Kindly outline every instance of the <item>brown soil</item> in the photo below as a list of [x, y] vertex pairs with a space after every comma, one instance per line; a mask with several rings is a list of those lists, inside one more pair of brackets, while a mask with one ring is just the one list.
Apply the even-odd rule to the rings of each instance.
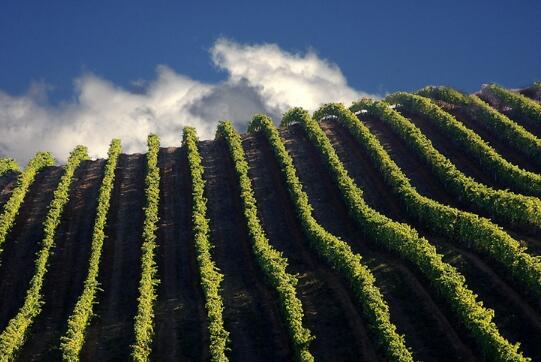
[[116, 175], [106, 229], [106, 239], [103, 246], [99, 280], [102, 293], [98, 294], [97, 303], [94, 311], [96, 315], [93, 319], [87, 331], [86, 342], [81, 353], [81, 360], [88, 361], [128, 360], [131, 352], [130, 345], [134, 340], [133, 321], [136, 311], [141, 265], [141, 254], [144, 196], [144, 183], [146, 163], [146, 155], [138, 154], [132, 155], [120, 155], [117, 166]]
[[161, 281], [158, 290], [158, 297], [155, 309], [155, 335], [151, 359], [158, 361], [172, 361], [180, 359], [193, 361], [197, 360], [201, 361], [208, 360], [208, 348], [209, 342], [207, 321], [203, 295], [200, 284], [200, 278], [197, 265], [191, 218], [192, 209], [191, 183], [186, 152], [183, 148], [167, 148], [160, 150], [159, 156], [160, 178], [160, 199], [159, 214], [160, 222], [157, 235], [159, 248], [157, 250], [158, 274]]
[[[294, 160], [298, 175], [314, 209], [314, 215], [320, 224], [329, 231], [345, 240], [352, 246], [353, 250], [363, 256], [365, 264], [371, 269], [376, 278], [376, 283], [383, 293], [390, 308], [392, 322], [397, 326], [399, 333], [404, 334], [408, 345], [413, 349], [414, 358], [427, 361], [432, 360], [472, 360], [473, 356], [470, 349], [451, 325], [441, 308], [437, 305], [430, 291], [424, 288], [430, 284], [414, 271], [414, 267], [382, 249], [375, 243], [370, 242], [357, 225], [348, 216], [347, 209], [318, 152], [306, 138], [300, 126], [296, 125], [281, 131], [287, 148]], [[357, 166], [364, 172], [370, 168], [357, 159]]]
[[298, 275], [297, 294], [303, 304], [304, 316], [304, 324], [316, 338], [309, 347], [316, 360], [326, 361], [337, 360], [341, 361], [360, 360], [372, 361], [383, 358], [376, 356], [375, 347], [368, 335], [366, 325], [362, 318], [359, 304], [345, 280], [334, 271], [309, 248], [309, 242], [303, 234], [278, 165], [268, 144], [262, 135], [244, 137], [243, 144], [250, 167], [249, 171], [258, 205], [258, 214], [271, 244], [288, 259], [289, 266], [288, 271]]
[[19, 357], [21, 361], [54, 360], [62, 359], [58, 347], [61, 335], [65, 332], [67, 320], [81, 292], [88, 268], [93, 225], [96, 212], [98, 194], [103, 174], [104, 160], [97, 161], [84, 161], [76, 171], [70, 190], [70, 198], [63, 212], [62, 218], [55, 237], [55, 246], [49, 260], [49, 265], [43, 288], [44, 302], [42, 312], [36, 319], [30, 330], [29, 336], [22, 349]]
[[3, 246], [4, 251], [0, 255], [0, 330], [3, 330], [9, 321], [17, 312], [23, 303], [29, 283], [34, 273], [35, 255], [39, 249], [43, 235], [43, 228], [42, 224], [47, 214], [48, 206], [51, 201], [58, 182], [63, 172], [61, 167], [47, 167], [38, 174], [23, 203], [14, 225]]
[[205, 170], [206, 188], [206, 196], [208, 200], [208, 216], [211, 226], [211, 239], [214, 244], [213, 257], [217, 266], [225, 276], [222, 285], [224, 304], [224, 319], [225, 327], [230, 333], [231, 344], [230, 359], [236, 361], [277, 361], [292, 360], [293, 354], [286, 327], [281, 318], [277, 296], [266, 283], [254, 257], [246, 226], [246, 222], [242, 213], [238, 182], [227, 147], [223, 141], [207, 142], [199, 142], [200, 150]]
[[[531, 335], [541, 335], [541, 318], [538, 310], [533, 308], [505, 281], [484, 261], [472, 252], [466, 250], [461, 246], [431, 235], [421, 229], [428, 238], [445, 256], [445, 260], [455, 266], [466, 278], [470, 286], [480, 297], [486, 305], [496, 311], [496, 316], [495, 320], [503, 335], [512, 341], [521, 341], [525, 352], [530, 356], [539, 356], [541, 352], [539, 345], [532, 340]], [[322, 126], [328, 135], [350, 175], [358, 182], [364, 180], [363, 190], [370, 205], [376, 209], [381, 210], [389, 216], [395, 219], [404, 219], [417, 227], [423, 227], [414, 220], [406, 217], [400, 208], [396, 206], [391, 190], [386, 188], [376, 170], [367, 171], [371, 166], [365, 164], [366, 158], [362, 149], [344, 127], [334, 122], [324, 122]], [[459, 322], [455, 320], [454, 324], [460, 329]], [[371, 193], [379, 197], [368, 197]], [[499, 272], [503, 274], [508, 274], [504, 271]], [[367, 165], [362, 168], [358, 165]]]
[[17, 180], [19, 173], [15, 172], [9, 172], [0, 177], [0, 212], [2, 212], [4, 204], [8, 201], [14, 189], [17, 185]]

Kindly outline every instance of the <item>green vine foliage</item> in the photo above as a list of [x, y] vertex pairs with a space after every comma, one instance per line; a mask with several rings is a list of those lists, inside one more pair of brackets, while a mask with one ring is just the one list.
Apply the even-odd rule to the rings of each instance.
[[159, 219], [158, 214], [158, 210], [160, 198], [160, 175], [158, 165], [158, 157], [160, 144], [158, 136], [152, 134], [148, 136], [147, 169], [145, 181], [145, 200], [143, 230], [143, 238], [141, 258], [141, 278], [139, 284], [139, 293], [137, 310], [134, 323], [135, 341], [132, 347], [132, 358], [136, 361], [148, 361], [151, 351], [151, 345], [154, 333], [154, 306], [157, 296], [156, 289], [159, 282], [157, 278], [157, 267], [155, 258], [155, 249], [157, 248], [156, 237], [157, 224]]
[[221, 122], [218, 127], [218, 136], [226, 140], [234, 164], [240, 187], [240, 194], [243, 206], [243, 210], [252, 244], [253, 251], [260, 267], [269, 281], [278, 294], [281, 306], [298, 361], [315, 361], [309, 350], [309, 344], [313, 338], [310, 331], [304, 327], [302, 322], [304, 314], [302, 305], [296, 294], [297, 277], [286, 271], [288, 264], [287, 259], [271, 246], [266, 236], [257, 213], [257, 204], [248, 173], [249, 166], [246, 160], [240, 136], [234, 129], [231, 122]]
[[20, 171], [20, 167], [19, 166], [15, 160], [11, 158], [1, 158], [0, 161], [0, 176], [4, 175], [6, 173], [12, 171], [16, 171], [14, 172]]
[[494, 178], [504, 183], [510, 188], [524, 194], [538, 197], [541, 196], [541, 175], [524, 170], [504, 159], [489, 145], [478, 135], [458, 121], [451, 115], [443, 110], [430, 99], [422, 96], [401, 92], [388, 95], [385, 100], [390, 103], [398, 106], [398, 110], [404, 109], [411, 113], [420, 114], [444, 132], [448, 133], [461, 147], [480, 163], [480, 167]]
[[69, 190], [74, 173], [82, 161], [88, 159], [87, 149], [83, 146], [77, 146], [71, 153], [51, 202], [48, 213], [43, 224], [44, 228], [44, 237], [41, 243], [41, 247], [37, 255], [34, 274], [29, 284], [23, 305], [15, 316], [9, 321], [7, 326], [0, 335], [0, 354], [2, 361], [13, 360], [15, 354], [23, 344], [28, 330], [36, 317], [40, 314], [43, 301], [42, 288], [47, 269], [48, 260], [54, 246], [54, 239], [57, 228], [60, 223], [62, 213], [65, 206], [69, 199]]
[[61, 338], [61, 343], [60, 347], [64, 361], [74, 362], [79, 360], [79, 353], [83, 346], [85, 337], [85, 331], [89, 324], [93, 314], [93, 307], [96, 302], [96, 294], [98, 290], [98, 279], [100, 263], [100, 259], [105, 238], [105, 229], [115, 177], [115, 172], [118, 158], [121, 152], [121, 141], [115, 138], [111, 143], [108, 153], [108, 159], [105, 168], [104, 176], [100, 187], [96, 214], [93, 231], [89, 261], [88, 273], [82, 291], [68, 320], [66, 333]]
[[403, 336], [399, 335], [396, 330], [396, 326], [391, 322], [389, 309], [381, 292], [375, 284], [375, 278], [368, 268], [363, 265], [361, 256], [353, 252], [348, 244], [330, 233], [317, 223], [312, 213], [312, 208], [309, 202], [308, 195], [303, 191], [301, 183], [296, 173], [292, 158], [287, 151], [277, 130], [270, 119], [263, 115], [256, 115], [249, 125], [249, 132], [263, 132], [273, 151], [275, 157], [280, 167], [299, 220], [312, 248], [325, 260], [332, 266], [338, 270], [348, 279], [357, 298], [362, 308], [362, 311], [375, 335], [378, 343], [383, 349], [388, 359], [394, 361], [414, 361], [411, 352], [407, 347]]
[[42, 170], [45, 167], [54, 165], [55, 161], [52, 155], [47, 152], [39, 152], [32, 158], [22, 173], [19, 174], [16, 187], [15, 188], [9, 199], [3, 208], [2, 214], [0, 214], [0, 255], [2, 252], [2, 248], [7, 236], [13, 225], [16, 217], [28, 191], [38, 172]]
[[536, 164], [541, 166], [541, 140], [520, 125], [492, 107], [477, 96], [465, 94], [449, 87], [426, 87], [416, 92], [416, 94], [436, 100], [451, 104], [456, 107], [458, 107], [470, 117], [479, 121], [479, 124], [489, 130], [502, 141], [512, 145], [530, 158]]
[[[421, 271], [441, 295], [445, 297], [452, 309], [470, 333], [488, 359], [502, 361], [521, 361], [528, 360], [519, 350], [519, 344], [512, 344], [502, 336], [493, 321], [494, 311], [484, 307], [475, 294], [467, 287], [465, 279], [454, 267], [442, 260], [442, 255], [438, 253], [435, 247], [417, 233], [415, 229], [406, 224], [394, 221], [369, 207], [364, 200], [362, 191], [348, 174], [338, 157], [329, 140], [317, 122], [305, 111], [299, 108], [294, 108], [284, 115], [285, 124], [295, 122], [301, 124], [310, 140], [319, 150], [343, 197], [352, 217], [372, 241], [379, 243], [384, 247], [409, 261]], [[345, 107], [338, 105], [331, 105], [326, 108], [336, 108], [348, 111]], [[319, 112], [315, 114], [316, 119], [320, 118]]]
[[[541, 297], [541, 258], [530, 255], [521, 244], [488, 219], [444, 205], [419, 194], [399, 167], [391, 158], [378, 140], [353, 112], [364, 110], [381, 120], [390, 124], [411, 145], [416, 145], [417, 150], [434, 165], [434, 173], [439, 172], [445, 185], [460, 179], [460, 175], [450, 171], [454, 170], [454, 166], [431, 150], [430, 141], [422, 138], [413, 139], [424, 135], [412, 128], [412, 124], [383, 102], [363, 100], [355, 103], [349, 110], [340, 105], [328, 105], [321, 108], [315, 115], [316, 119], [332, 116], [345, 126], [357, 141], [359, 146], [364, 148], [387, 184], [404, 207], [409, 216], [426, 226], [434, 234], [452, 238], [488, 256], [499, 263], [510, 272], [512, 276]], [[463, 197], [457, 193], [456, 197]]]
[[192, 185], [193, 210], [192, 215], [194, 238], [202, 287], [205, 298], [205, 306], [207, 311], [208, 325], [210, 340], [210, 360], [214, 362], [221, 362], [228, 361], [226, 353], [228, 349], [229, 333], [224, 327], [223, 314], [223, 301], [220, 287], [223, 277], [216, 266], [212, 258], [209, 221], [207, 217], [207, 201], [204, 195], [205, 186], [204, 171], [198, 149], [196, 132], [194, 128], [186, 127], [183, 132], [183, 147], [186, 147]]
[[[489, 95], [494, 97], [505, 106], [510, 107], [514, 111], [523, 116], [525, 116], [534, 123], [541, 125], [541, 104], [531, 99], [520, 94], [503, 88], [494, 84], [490, 84], [483, 87], [481, 93], [482, 95]], [[539, 87], [539, 83], [535, 83], [534, 86]]]

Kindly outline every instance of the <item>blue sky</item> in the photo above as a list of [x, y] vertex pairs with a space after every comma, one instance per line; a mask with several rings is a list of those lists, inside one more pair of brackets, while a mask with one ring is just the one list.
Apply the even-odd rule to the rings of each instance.
[[0, 88], [11, 93], [23, 93], [32, 80], [44, 80], [54, 86], [65, 97], [71, 90], [72, 80], [83, 71], [91, 71], [124, 86], [139, 78], [150, 79], [157, 64], [166, 64], [178, 71], [204, 81], [214, 81], [226, 77], [214, 69], [208, 57], [208, 50], [218, 37], [227, 37], [241, 43], [275, 43], [287, 51], [304, 51], [311, 47], [322, 57], [337, 64], [352, 86], [373, 93], [414, 89], [429, 84], [448, 84], [473, 92], [483, 83], [493, 81], [509, 86], [521, 86], [541, 78], [541, 1], [269, 1], [265, 2], [251, 1], [45, 1], [5, 0], [0, 13]]
[[[520, 87], [541, 79], [541, 1], [266, 1], [196, 1], [42, 1], [4, 0], [0, 13], [0, 129], [12, 129], [14, 142], [0, 141], [0, 155], [9, 154], [24, 159], [30, 156], [17, 147], [26, 143], [19, 137], [22, 128], [31, 129], [26, 140], [55, 137], [54, 141], [38, 143], [35, 147], [52, 147], [55, 152], [65, 154], [73, 142], [60, 139], [72, 140], [77, 132], [99, 132], [100, 123], [93, 124], [92, 116], [107, 120], [121, 119], [114, 129], [142, 128], [138, 136], [120, 134], [135, 151], [144, 146], [144, 133], [148, 131], [169, 132], [192, 122], [199, 126], [203, 137], [211, 137], [215, 117], [235, 117], [240, 129], [254, 111], [265, 111], [277, 117], [287, 106], [299, 104], [311, 108], [324, 101], [349, 100], [362, 95], [379, 95], [400, 90], [414, 90], [429, 84], [445, 84], [470, 92], [478, 90], [482, 83], [495, 82], [508, 87]], [[112, 131], [92, 143], [98, 156], [103, 154]], [[297, 69], [281, 72], [294, 59], [300, 60]], [[176, 109], [163, 117], [159, 112], [175, 103]], [[166, 105], [159, 99], [165, 95], [175, 101]], [[173, 87], [190, 89], [190, 98]], [[182, 122], [171, 122], [176, 117], [184, 117]], [[272, 69], [273, 61], [282, 65]]]

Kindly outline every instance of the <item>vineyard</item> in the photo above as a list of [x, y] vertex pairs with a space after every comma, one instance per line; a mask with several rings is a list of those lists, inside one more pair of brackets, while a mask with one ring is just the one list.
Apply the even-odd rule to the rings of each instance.
[[350, 105], [326, 104], [312, 114], [301, 108], [290, 109], [279, 121], [260, 114], [253, 117], [245, 134], [237, 132], [230, 121], [219, 122], [214, 141], [200, 141], [194, 128], [186, 127], [178, 136], [183, 146], [163, 148], [157, 135], [148, 135], [147, 154], [123, 154], [121, 139], [112, 139], [107, 159], [90, 160], [85, 146], [76, 146], [64, 166], [57, 166], [52, 154], [40, 151], [22, 168], [11, 158], [0, 159], [0, 361], [109, 361], [113, 360], [158, 361], [390, 361], [541, 361], [541, 111], [541, 83], [513, 91], [490, 83], [474, 94], [466, 94], [447, 87], [427, 87], [413, 93], [397, 92], [380, 100], [362, 99]]

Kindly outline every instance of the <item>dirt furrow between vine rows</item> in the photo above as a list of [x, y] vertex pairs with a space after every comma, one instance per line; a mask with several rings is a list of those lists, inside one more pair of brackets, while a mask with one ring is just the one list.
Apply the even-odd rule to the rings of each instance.
[[160, 282], [155, 310], [155, 334], [151, 359], [158, 361], [172, 361], [180, 359], [201, 361], [208, 360], [209, 339], [207, 329], [207, 320], [196, 257], [191, 218], [192, 208], [191, 183], [186, 152], [184, 148], [161, 148], [159, 155], [160, 179], [160, 197], [157, 259]]
[[[369, 240], [349, 216], [345, 205], [318, 151], [309, 141], [299, 124], [285, 129], [281, 130], [287, 149], [292, 156], [300, 179], [314, 209], [314, 214], [319, 223], [329, 231], [347, 241], [355, 251], [362, 255], [365, 263], [375, 275], [377, 285], [382, 291], [391, 311], [391, 321], [396, 324], [399, 333], [404, 334], [408, 345], [412, 348], [415, 359], [427, 361], [462, 360], [469, 360], [473, 358], [471, 351], [459, 337], [434, 299], [430, 291], [424, 287], [429, 284], [422, 276], [417, 274], [411, 265], [381, 248]], [[357, 166], [365, 170], [369, 169], [360, 161]]]
[[[495, 189], [508, 189], [503, 185], [481, 169], [477, 161], [467, 156], [463, 149], [454, 143], [452, 138], [437, 129], [427, 120], [420, 116], [412, 116], [405, 113], [403, 114], [419, 127], [432, 142], [435, 148], [451, 160], [459, 170], [472, 177], [478, 182], [482, 183]], [[502, 226], [509, 232], [519, 239], [524, 241], [537, 254], [541, 254], [541, 230], [536, 227], [516, 227]], [[446, 200], [441, 198], [441, 193], [439, 193], [432, 187], [430, 196], [446, 204], [450, 200], [449, 204], [465, 210], [473, 211], [465, 202], [459, 203], [454, 199], [450, 198]], [[371, 118], [362, 117], [362, 121], [374, 125], [384, 133], [391, 133], [391, 130], [385, 130], [385, 126], [381, 126], [379, 121], [371, 121]], [[427, 184], [423, 186], [424, 180], [414, 181], [415, 186], [420, 188], [420, 190], [427, 190]], [[392, 142], [393, 147], [399, 147], [400, 142]], [[430, 177], [426, 177], [426, 181], [431, 184]], [[402, 155], [396, 159], [400, 162]], [[408, 176], [412, 173], [407, 172]], [[405, 171], [409, 171], [407, 167]]]
[[538, 102], [541, 102], [541, 91], [539, 87], [528, 87], [520, 90], [518, 92], [523, 95]]
[[[368, 127], [376, 137], [393, 160], [397, 164], [410, 180], [411, 184], [416, 188], [419, 193], [447, 205], [458, 206], [458, 200], [450, 194], [436, 176], [434, 176], [429, 166], [415, 152], [411, 151], [407, 145], [385, 122], [364, 114], [360, 118], [361, 122]], [[356, 142], [356, 141], [347, 136], [346, 140]]]
[[499, 103], [497, 104], [493, 101], [492, 97], [486, 97], [482, 94], [478, 94], [484, 101], [488, 103], [497, 110], [511, 119], [521, 125], [530, 132], [538, 137], [541, 137], [541, 125], [536, 121], [531, 119], [525, 115]]
[[31, 328], [29, 336], [20, 353], [19, 360], [24, 361], [51, 360], [60, 360], [61, 356], [59, 348], [60, 338], [66, 329], [68, 318], [81, 292], [87, 272], [94, 219], [96, 212], [98, 192], [103, 176], [104, 160], [96, 161], [83, 161], [75, 173], [70, 190], [70, 198], [64, 210], [61, 222], [55, 236], [55, 247], [49, 261], [49, 265], [43, 288], [44, 303], [42, 311]]
[[[444, 186], [432, 172], [429, 165], [418, 155], [408, 147], [406, 143], [386, 124], [381, 120], [365, 115], [359, 118], [371, 131], [378, 139], [388, 153], [410, 180], [412, 185], [423, 195], [447, 205], [455, 207], [459, 209], [476, 213], [491, 218], [488, 214], [479, 212], [465, 200], [460, 200], [449, 193]], [[503, 225], [502, 227], [515, 238], [522, 241], [529, 247], [531, 251], [537, 255], [541, 255], [541, 235], [537, 227], [511, 227]], [[486, 185], [490, 186], [491, 179], [485, 178]]]
[[529, 171], [538, 173], [541, 172], [541, 166], [538, 166], [530, 160], [528, 155], [527, 155], [519, 149], [510, 144], [505, 141], [501, 141], [496, 135], [498, 131], [494, 129], [486, 129], [481, 123], [482, 121], [468, 115], [458, 107], [445, 107], [444, 109], [467, 127], [477, 133], [483, 140], [491, 145], [503, 158], [520, 167]]
[[0, 255], [0, 330], [4, 330], [9, 321], [23, 304], [25, 295], [34, 272], [35, 257], [43, 237], [43, 223], [55, 190], [64, 169], [58, 167], [46, 167], [38, 174], [26, 197], [16, 218], [15, 223], [3, 246], [4, 251]]
[[214, 247], [212, 254], [217, 266], [225, 276], [222, 285], [224, 304], [224, 318], [225, 328], [230, 332], [231, 346], [230, 357], [232, 361], [280, 361], [293, 359], [292, 350], [285, 325], [281, 319], [277, 297], [265, 282], [263, 274], [258, 268], [249, 238], [245, 220], [242, 211], [238, 181], [226, 144], [222, 140], [200, 142], [199, 146], [204, 168], [204, 176], [207, 183], [205, 193], [208, 200], [208, 214], [211, 230], [210, 237]]
[[123, 154], [119, 156], [110, 208], [105, 231], [106, 235], [101, 258], [99, 281], [102, 292], [98, 294], [98, 303], [94, 309], [96, 315], [93, 319], [88, 329], [85, 343], [81, 352], [81, 360], [88, 361], [129, 360], [130, 352], [130, 344], [134, 341], [133, 321], [136, 311], [141, 265], [141, 250], [144, 200], [146, 157], [142, 154], [127, 155]]
[[0, 177], [0, 211], [1, 213], [5, 204], [9, 199], [13, 191], [17, 185], [17, 180], [19, 173], [15, 172], [9, 172]]
[[[323, 122], [322, 127], [329, 137], [348, 172], [358, 184], [363, 184], [363, 190], [372, 207], [395, 219], [404, 220], [417, 228], [445, 256], [444, 260], [455, 266], [466, 278], [468, 284], [476, 292], [486, 305], [496, 311], [495, 321], [501, 330], [503, 335], [513, 341], [521, 341], [528, 356], [539, 356], [541, 352], [539, 346], [531, 336], [536, 335], [541, 335], [541, 315], [537, 303], [529, 303], [515, 290], [518, 286], [511, 284], [503, 278], [507, 273], [475, 253], [467, 250], [459, 244], [432, 235], [413, 219], [407, 217], [394, 198], [390, 189], [385, 186], [382, 178], [372, 166], [366, 163], [366, 154], [344, 127], [335, 121]], [[449, 310], [446, 314], [460, 335], [467, 335], [466, 331], [461, 331], [460, 322], [455, 320]], [[443, 299], [439, 304], [446, 310]], [[368, 196], [372, 194], [380, 197]]]
[[400, 113], [414, 123], [431, 141], [433, 145], [438, 151], [444, 155], [460, 170], [467, 175], [472, 177], [477, 181], [498, 189], [508, 189], [505, 185], [495, 179], [481, 168], [480, 163], [469, 154], [453, 139], [451, 135], [441, 131], [422, 115], [413, 115], [400, 109]]
[[333, 270], [311, 250], [298, 220], [280, 171], [269, 144], [262, 134], [244, 137], [243, 144], [250, 167], [249, 171], [258, 205], [258, 213], [271, 244], [288, 259], [290, 272], [299, 275], [297, 293], [303, 305], [305, 315], [304, 320], [306, 325], [316, 337], [310, 348], [316, 360], [327, 361], [336, 360], [343, 361], [360, 359], [368, 361], [383, 359], [377, 355], [375, 346], [369, 337], [366, 325], [362, 318], [360, 307], [346, 280]]

